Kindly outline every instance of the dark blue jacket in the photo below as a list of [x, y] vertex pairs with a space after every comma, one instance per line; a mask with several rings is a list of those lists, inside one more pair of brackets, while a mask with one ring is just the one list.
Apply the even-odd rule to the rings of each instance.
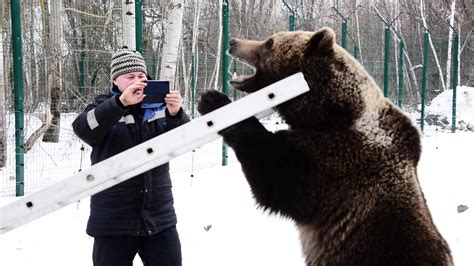
[[[91, 208], [89, 220], [87, 226], [87, 233], [92, 236], [101, 235], [151, 235], [176, 225], [177, 221], [173, 203], [172, 186], [169, 173], [169, 164], [166, 163], [94, 195], [91, 198]], [[125, 108], [119, 101], [117, 96], [110, 95], [97, 97], [93, 103], [88, 105], [85, 109], [73, 122], [73, 129], [77, 136], [92, 147], [91, 162], [94, 164], [137, 145], [189, 121], [188, 117], [181, 108], [176, 116], [171, 117], [167, 110], [159, 112], [152, 118], [142, 124], [143, 111], [140, 104]], [[140, 158], [130, 158], [131, 161]]]

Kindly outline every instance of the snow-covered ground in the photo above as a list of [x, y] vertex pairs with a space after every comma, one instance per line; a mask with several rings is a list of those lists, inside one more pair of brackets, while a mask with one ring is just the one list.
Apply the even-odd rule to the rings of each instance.
[[[187, 153], [171, 161], [176, 210], [178, 215], [178, 230], [182, 241], [183, 262], [184, 266], [241, 265], [304, 265], [300, 250], [298, 236], [292, 221], [276, 216], [269, 215], [257, 208], [239, 166], [230, 150], [230, 166], [215, 166], [220, 160], [222, 140], [216, 140], [196, 150], [193, 163], [193, 153]], [[459, 131], [454, 134], [427, 125], [423, 138], [423, 151], [418, 173], [421, 184], [435, 223], [451, 247], [456, 265], [463, 266], [474, 266], [474, 226], [474, 172], [471, 164], [474, 147], [474, 132]], [[89, 210], [89, 198], [83, 200], [0, 236], [0, 265], [18, 265], [22, 266], [37, 265], [59, 266], [65, 265], [76, 266], [91, 265], [92, 239], [84, 232]], [[462, 113], [465, 120], [474, 118], [474, 110]], [[16, 199], [13, 198], [0, 198], [0, 206]], [[469, 208], [462, 212], [458, 212], [459, 205], [464, 205]], [[135, 265], [141, 265], [137, 255]], [[272, 121], [269, 125], [276, 127]], [[444, 104], [449, 105], [449, 99]]]
[[[474, 88], [465, 86], [458, 86], [456, 93], [456, 108], [458, 119], [458, 121], [462, 120], [468, 123], [474, 124], [474, 115], [471, 110], [474, 110]], [[452, 111], [452, 103], [453, 89], [447, 90], [441, 93], [435, 97], [427, 108], [427, 113], [450, 116]]]

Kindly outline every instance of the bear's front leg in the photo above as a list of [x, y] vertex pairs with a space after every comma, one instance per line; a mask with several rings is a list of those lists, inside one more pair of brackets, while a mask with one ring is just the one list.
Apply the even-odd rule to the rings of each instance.
[[[224, 140], [227, 144], [235, 149], [236, 141], [248, 134], [254, 135], [261, 134], [266, 135], [270, 134], [255, 117], [251, 117], [246, 119], [219, 132], [220, 135], [224, 137]], [[224, 94], [220, 92], [214, 90], [210, 90], [203, 93], [199, 99], [197, 109], [199, 113], [203, 115], [213, 111], [221, 107], [230, 103], [230, 99]]]
[[[206, 114], [230, 103], [231, 101], [226, 95], [220, 92], [213, 90], [208, 90], [202, 94], [198, 102], [197, 111], [202, 115]], [[268, 132], [260, 123], [256, 118], [252, 117], [242, 121], [230, 127], [219, 132], [218, 133], [224, 137], [225, 142], [231, 146], [233, 142], [232, 139], [233, 136], [238, 136], [240, 131], [245, 131], [250, 130], [254, 132], [258, 131], [261, 132]], [[230, 133], [235, 132], [232, 134]]]
[[[274, 133], [267, 130], [254, 116], [233, 125], [219, 132], [223, 136], [224, 142], [234, 150], [247, 180], [258, 203], [271, 211], [278, 212], [298, 220], [308, 209], [303, 206], [299, 208], [292, 208], [293, 202], [309, 202], [306, 198], [310, 193], [306, 191], [313, 187], [308, 182], [307, 176], [310, 172], [309, 161], [302, 145], [286, 130]], [[203, 114], [210, 112], [230, 102], [226, 95], [215, 91], [210, 91], [203, 94], [198, 103], [198, 111]]]
[[[223, 136], [226, 143], [232, 146], [235, 140], [233, 137], [238, 137], [242, 131], [251, 131], [254, 135], [256, 132], [267, 133], [269, 132], [260, 124], [256, 118], [252, 117], [238, 123], [230, 127], [219, 132], [219, 134]], [[206, 114], [230, 103], [231, 101], [226, 95], [220, 92], [213, 90], [208, 90], [202, 94], [198, 102], [197, 111], [202, 115]]]

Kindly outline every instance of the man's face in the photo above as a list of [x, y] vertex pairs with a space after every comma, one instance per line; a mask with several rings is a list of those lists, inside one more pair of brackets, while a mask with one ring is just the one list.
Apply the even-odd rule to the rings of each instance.
[[141, 72], [132, 72], [130, 73], [124, 74], [119, 76], [114, 80], [114, 84], [119, 88], [120, 92], [122, 92], [132, 84], [138, 80], [147, 80], [145, 73]]

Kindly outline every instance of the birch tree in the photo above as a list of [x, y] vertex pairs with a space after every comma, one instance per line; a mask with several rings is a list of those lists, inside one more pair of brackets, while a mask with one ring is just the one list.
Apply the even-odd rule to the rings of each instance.
[[221, 58], [222, 36], [223, 27], [222, 26], [222, 17], [223, 1], [221, 0], [219, 2], [219, 30], [217, 47], [216, 54], [216, 58], [213, 72], [211, 80], [211, 82], [214, 78], [214, 84], [213, 89], [217, 91], [218, 83], [218, 79], [219, 75]]
[[160, 66], [160, 71], [158, 77], [162, 80], [169, 80], [170, 84], [170, 89], [174, 90], [175, 79], [177, 66], [179, 58], [179, 48], [182, 32], [182, 27], [184, 11], [184, 4], [182, 0], [170, 0], [168, 5], [167, 12], [167, 17], [164, 23], [164, 28], [163, 49], [162, 58]]
[[[450, 90], [451, 71], [452, 51], [452, 46], [453, 34], [454, 32], [452, 27], [451, 26], [449, 30], [448, 41], [447, 62], [446, 63], [446, 90]], [[451, 9], [449, 19], [449, 24], [454, 27], [454, 23], [456, 0], [453, 0], [451, 4]]]
[[[360, 30], [359, 17], [359, 13], [360, 12], [356, 11], [355, 16], [356, 28], [357, 44], [359, 48], [360, 51], [362, 50], [360, 48], [362, 47], [361, 45]], [[360, 52], [359, 56], [359, 60], [363, 66], [364, 63], [364, 54], [361, 52]]]
[[135, 13], [134, 8], [134, 4], [132, 1], [126, 0], [122, 0], [122, 18], [123, 40], [123, 45], [133, 50], [137, 49], [136, 48], [135, 32], [136, 28], [135, 21]]
[[194, 74], [197, 79], [199, 72], [199, 68], [196, 66], [199, 66], [199, 49], [198, 51], [199, 45], [198, 46], [199, 36], [199, 25], [201, 14], [201, 6], [200, 1], [196, 1], [195, 3], [194, 20], [193, 19], [192, 37], [191, 50], [193, 57], [194, 55], [194, 59], [195, 69], [194, 67], [195, 72]]
[[[3, 42], [3, 26], [4, 25], [0, 24], [0, 168], [6, 166], [6, 160], [7, 140], [6, 136], [7, 122], [6, 116], [7, 116], [5, 105], [6, 105], [5, 96], [5, 91], [4, 68], [4, 64], [3, 59], [4, 55]], [[0, 4], [0, 18], [4, 18], [4, 10], [3, 5], [4, 3], [3, 0]]]

